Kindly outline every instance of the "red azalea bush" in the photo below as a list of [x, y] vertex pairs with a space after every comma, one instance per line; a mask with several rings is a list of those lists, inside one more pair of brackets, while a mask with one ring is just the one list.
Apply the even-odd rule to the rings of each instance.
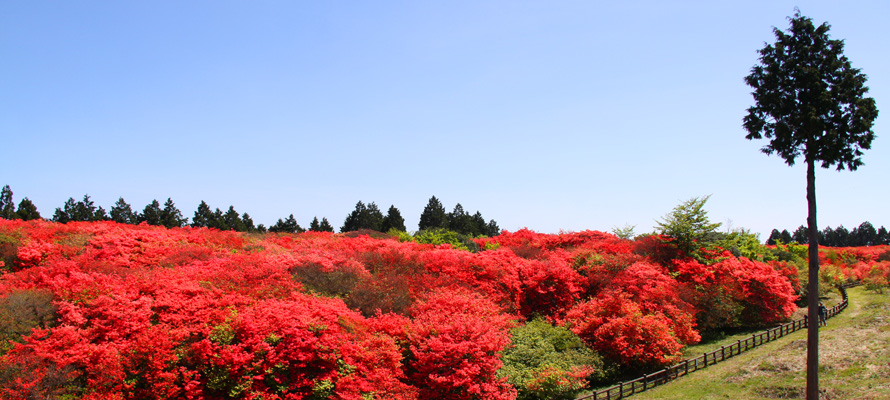
[[[166, 228], [105, 222], [59, 224], [45, 221], [0, 221], [0, 239], [4, 273], [0, 277], [0, 305], [16, 303], [22, 293], [41, 293], [46, 311], [34, 325], [21, 312], [0, 312], [0, 325], [24, 327], [7, 332], [0, 348], [0, 397], [12, 399], [43, 397], [114, 398], [233, 398], [268, 399], [335, 398], [399, 398], [511, 399], [518, 392], [497, 372], [515, 322], [540, 317], [569, 327], [591, 347], [614, 362], [632, 366], [657, 367], [673, 360], [682, 346], [699, 340], [699, 330], [782, 321], [793, 311], [793, 274], [787, 263], [766, 264], [724, 254], [702, 252], [702, 261], [682, 258], [666, 237], [647, 236], [632, 242], [598, 230], [545, 235], [525, 229], [477, 241], [479, 252], [353, 234], [348, 236], [326, 232], [247, 234], [202, 228]], [[885, 269], [872, 267], [882, 252], [844, 252], [826, 259], [855, 261], [844, 265], [849, 276], [886, 279]], [[570, 377], [541, 371], [540, 388], [580, 381], [588, 369], [576, 368]]]

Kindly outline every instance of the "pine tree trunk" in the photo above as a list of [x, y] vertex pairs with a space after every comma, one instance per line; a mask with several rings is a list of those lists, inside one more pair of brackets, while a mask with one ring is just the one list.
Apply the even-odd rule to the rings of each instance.
[[818, 230], [816, 216], [815, 163], [813, 159], [808, 156], [807, 167], [808, 231], [809, 238], [808, 291], [808, 310], [807, 363], [807, 377], [806, 400], [818, 400], [819, 396], [818, 381], [818, 367], [819, 363], [818, 352], [818, 328], [819, 267], [818, 248]]

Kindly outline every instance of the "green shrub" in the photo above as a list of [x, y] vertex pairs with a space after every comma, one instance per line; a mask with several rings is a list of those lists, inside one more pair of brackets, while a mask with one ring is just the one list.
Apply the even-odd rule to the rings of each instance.
[[29, 335], [33, 329], [50, 327], [54, 325], [58, 317], [56, 307], [52, 304], [53, 293], [42, 290], [19, 290], [10, 292], [6, 297], [0, 299], [0, 354], [6, 353], [11, 346], [10, 342], [22, 342], [23, 337]]
[[14, 271], [14, 263], [17, 258], [18, 249], [21, 244], [21, 240], [17, 235], [4, 232], [0, 232], [0, 263], [1, 261], [0, 270]]
[[449, 244], [456, 249], [471, 251], [475, 252], [479, 250], [478, 245], [474, 242], [470, 236], [464, 235], [457, 232], [439, 228], [421, 230], [414, 235], [414, 241], [418, 243], [432, 244], [435, 245]]
[[503, 367], [498, 371], [498, 375], [506, 378], [519, 392], [518, 399], [526, 400], [537, 399], [571, 399], [575, 397], [575, 393], [586, 386], [588, 378], [595, 378], [603, 374], [603, 364], [601, 358], [594, 352], [585, 346], [581, 339], [567, 328], [555, 326], [542, 319], [536, 319], [512, 330], [511, 344], [503, 353]]
[[343, 298], [350, 294], [358, 283], [360, 279], [359, 275], [354, 271], [343, 268], [326, 271], [321, 264], [313, 263], [295, 267], [292, 269], [294, 278], [300, 282], [307, 290], [325, 296]]

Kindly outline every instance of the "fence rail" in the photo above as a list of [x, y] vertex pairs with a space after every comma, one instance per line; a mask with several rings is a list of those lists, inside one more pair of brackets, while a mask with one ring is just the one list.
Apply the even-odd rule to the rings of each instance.
[[[736, 356], [746, 351], [807, 327], [807, 317], [800, 318], [762, 332], [753, 334], [749, 337], [727, 346], [723, 346], [711, 352], [704, 353], [700, 356], [684, 360], [677, 364], [633, 380], [622, 382], [614, 386], [596, 391], [589, 395], [577, 398], [576, 400], [613, 400], [622, 399], [666, 383], [690, 373]], [[845, 283], [838, 287], [843, 300], [838, 304], [828, 309], [828, 318], [831, 318], [845, 309], [848, 305], [847, 289], [858, 285], [860, 283]]]

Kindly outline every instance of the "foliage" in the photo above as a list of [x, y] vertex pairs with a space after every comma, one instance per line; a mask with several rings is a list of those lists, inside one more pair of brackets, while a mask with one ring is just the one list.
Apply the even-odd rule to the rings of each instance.
[[328, 218], [323, 218], [320, 223], [317, 217], [314, 217], [312, 222], [310, 224], [309, 230], [317, 232], [333, 232], [334, 230], [327, 219]]
[[128, 224], [134, 224], [138, 223], [138, 214], [133, 211], [131, 205], [126, 202], [121, 196], [109, 211], [110, 217], [113, 222]]
[[75, 202], [73, 198], [69, 198], [65, 203], [63, 208], [56, 208], [53, 218], [54, 221], [64, 223], [75, 221], [99, 221], [106, 220], [107, 216], [105, 210], [100, 207], [96, 207], [89, 195], [85, 195], [81, 201]]
[[383, 232], [387, 232], [394, 229], [400, 231], [407, 231], [404, 222], [404, 218], [402, 217], [400, 212], [395, 206], [391, 205], [391, 206], [388, 210], [387, 215], [383, 218], [380, 229]]
[[[678, 348], [699, 339], [699, 321], [722, 312], [710, 299], [731, 304], [735, 324], [785, 319], [785, 298], [795, 296], [783, 266], [753, 262], [724, 253], [702, 252], [703, 261], [650, 257], [647, 239], [626, 240], [604, 232], [590, 231], [541, 234], [526, 229], [489, 238], [463, 239], [484, 251], [469, 252], [448, 244], [421, 243], [372, 231], [251, 234], [202, 227], [176, 228], [108, 222], [59, 223], [0, 219], [0, 237], [10, 238], [11, 271], [0, 275], [0, 298], [29, 291], [52, 294], [53, 322], [18, 336], [18, 342], [0, 358], [0, 398], [56, 397], [97, 398], [418, 398], [512, 398], [518, 395], [563, 396], [582, 383], [591, 370], [522, 361], [538, 371], [518, 389], [501, 373], [516, 321], [532, 321], [538, 316], [558, 325], [539, 335], [556, 344], [569, 327], [589, 349], [576, 351], [594, 356], [594, 378], [601, 376], [600, 362], [625, 368], [657, 368], [672, 360]], [[881, 252], [871, 254], [843, 251], [843, 258], [871, 264]], [[854, 263], [838, 271], [859, 271]]]
[[674, 207], [672, 211], [663, 217], [662, 221], [657, 221], [656, 231], [660, 234], [675, 238], [674, 243], [678, 249], [691, 256], [697, 256], [699, 248], [704, 247], [705, 243], [711, 241], [716, 230], [722, 223], [711, 223], [704, 208], [705, 204], [710, 197], [709, 195], [702, 197], [696, 197], [685, 201]]
[[13, 290], [0, 299], [0, 355], [6, 353], [11, 346], [9, 342], [23, 342], [22, 338], [31, 334], [34, 329], [46, 328], [54, 326], [57, 318], [56, 307], [52, 304], [53, 294], [45, 290]]
[[355, 209], [349, 214], [345, 220], [343, 225], [340, 229], [341, 232], [348, 232], [352, 231], [365, 230], [381, 231], [384, 219], [383, 215], [375, 203], [372, 202], [366, 206], [361, 200], [356, 205]]
[[[754, 260], [763, 261], [776, 260], [776, 255], [771, 252], [769, 248], [761, 244], [758, 235], [754, 234], [747, 230], [735, 230], [725, 234], [717, 235], [718, 239], [712, 245], [728, 250], [736, 257], [743, 257]], [[790, 241], [781, 240], [782, 243], [790, 243]]]
[[586, 386], [588, 377], [593, 374], [602, 375], [602, 361], [600, 357], [585, 346], [581, 339], [567, 328], [552, 325], [544, 319], [535, 319], [511, 330], [511, 344], [503, 352], [504, 365], [498, 372], [498, 376], [505, 377], [519, 392], [518, 399], [573, 399], [577, 391]]
[[801, 154], [809, 161], [820, 161], [824, 169], [836, 164], [838, 170], [856, 170], [861, 164], [862, 149], [869, 149], [874, 136], [871, 129], [878, 112], [873, 98], [865, 97], [868, 89], [865, 85], [867, 78], [859, 69], [855, 69], [843, 53], [844, 41], [831, 39], [828, 33], [830, 27], [826, 22], [816, 27], [811, 19], [797, 12], [790, 20], [790, 27], [786, 34], [777, 28], [773, 29], [776, 39], [775, 44], [767, 44], [760, 52], [760, 63], [752, 68], [750, 75], [745, 78], [746, 83], [754, 89], [753, 95], [756, 105], [749, 107], [744, 122], [748, 140], [766, 138], [771, 140], [762, 150], [766, 154], [776, 153], [791, 166]]
[[38, 219], [42, 218], [36, 207], [31, 200], [26, 197], [20, 201], [16, 213], [18, 218], [26, 221]]
[[296, 220], [293, 214], [290, 214], [285, 220], [279, 219], [275, 224], [269, 227], [268, 231], [276, 233], [292, 233], [303, 232], [303, 229], [299, 225]]
[[13, 193], [9, 186], [10, 185], [5, 185], [0, 191], [0, 218], [8, 219], [9, 220], [14, 219], [18, 219], [18, 215], [15, 211], [15, 205], [13, 201]]
[[438, 228], [443, 229], [448, 229], [448, 217], [444, 207], [440, 200], [433, 196], [432, 195], [420, 216], [418, 228], [421, 231], [434, 229]]
[[472, 238], [454, 231], [443, 229], [427, 229], [416, 232], [413, 237], [413, 240], [418, 243], [438, 245], [443, 245], [447, 244], [456, 249], [471, 251], [477, 249], [476, 243], [470, 239]]

